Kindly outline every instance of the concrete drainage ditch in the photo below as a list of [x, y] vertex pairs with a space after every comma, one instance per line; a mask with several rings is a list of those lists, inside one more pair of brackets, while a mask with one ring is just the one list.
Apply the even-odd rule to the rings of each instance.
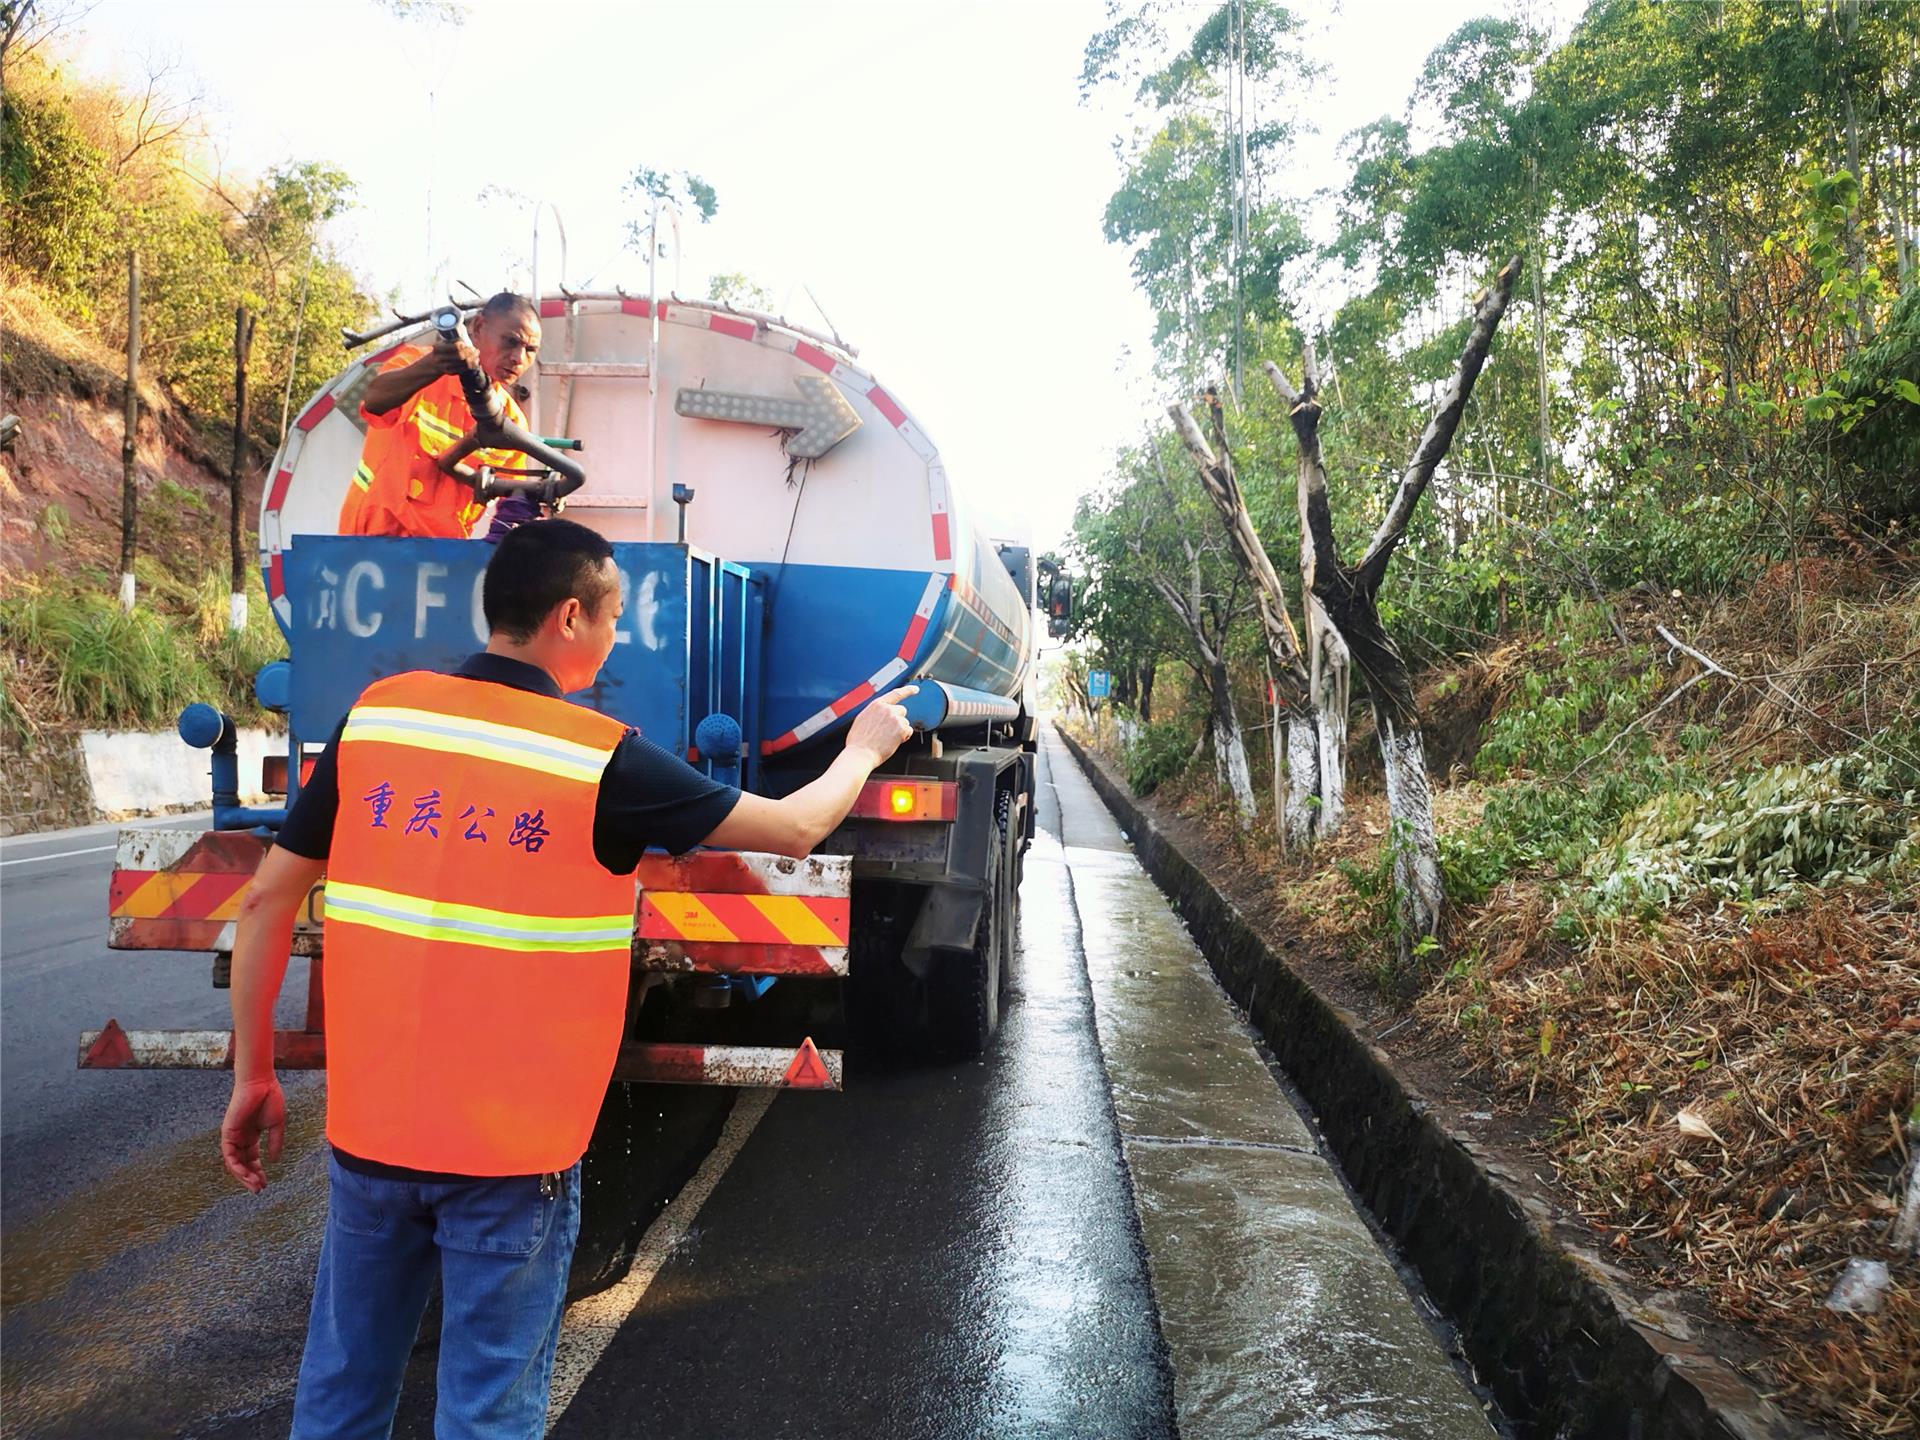
[[1168, 895], [1227, 991], [1246, 1012], [1314, 1112], [1347, 1178], [1453, 1323], [1480, 1377], [1522, 1434], [1558, 1440], [1800, 1440], [1818, 1434], [1791, 1421], [1696, 1335], [1691, 1325], [1585, 1246], [1533, 1183], [1486, 1152], [1472, 1136], [1450, 1128], [1377, 1046], [1358, 1019], [1327, 1000], [1300, 976], [1079, 744], [1061, 737], [1125, 830], [1142, 865]]

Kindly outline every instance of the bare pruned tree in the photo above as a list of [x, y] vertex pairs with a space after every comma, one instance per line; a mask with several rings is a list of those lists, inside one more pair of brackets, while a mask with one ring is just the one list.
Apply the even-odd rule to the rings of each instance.
[[1402, 961], [1437, 929], [1444, 897], [1419, 717], [1406, 662], [1379, 618], [1378, 596], [1387, 568], [1457, 431], [1522, 267], [1517, 256], [1500, 271], [1493, 286], [1476, 296], [1473, 321], [1466, 345], [1393, 495], [1386, 514], [1357, 564], [1342, 564], [1334, 531], [1319, 437], [1321, 410], [1319, 377], [1310, 355], [1297, 389], [1276, 366], [1266, 366], [1270, 380], [1287, 404], [1299, 451], [1304, 580], [1345, 643], [1365, 685], [1374, 712], [1393, 832], [1394, 870]]
[[1155, 592], [1165, 601], [1189, 636], [1198, 661], [1189, 661], [1209, 698], [1208, 733], [1212, 736], [1216, 778], [1232, 795], [1242, 824], [1251, 824], [1257, 809], [1243, 733], [1231, 691], [1227, 661], [1227, 637], [1246, 609], [1239, 570], [1224, 595], [1206, 583], [1207, 554], [1216, 548], [1179, 523], [1180, 500], [1166, 472], [1157, 437], [1149, 437], [1148, 448], [1161, 494], [1167, 503], [1182, 555], [1177, 568], [1166, 564], [1146, 542], [1148, 516], [1141, 515], [1139, 536], [1127, 545]]
[[48, 4], [43, 0], [0, 0], [0, 87], [4, 87], [9, 66], [24, 59], [52, 37], [66, 30], [86, 14], [91, 7], [67, 3]]
[[1285, 591], [1261, 542], [1244, 497], [1225, 436], [1223, 413], [1216, 396], [1210, 394], [1211, 445], [1186, 407], [1174, 404], [1167, 410], [1197, 470], [1202, 487], [1220, 515], [1229, 546], [1254, 595], [1275, 690], [1288, 715], [1285, 726], [1286, 786], [1278, 825], [1285, 844], [1302, 850], [1338, 828], [1344, 772], [1345, 698], [1343, 689], [1337, 740], [1327, 744], [1329, 728], [1317, 714], [1312, 670], [1292, 622]]
[[204, 95], [196, 86], [181, 84], [192, 78], [178, 59], [149, 52], [144, 59], [144, 78], [137, 91], [127, 91], [112, 116], [119, 152], [114, 159], [115, 170], [122, 171], [145, 150], [165, 144], [195, 124], [203, 108]]

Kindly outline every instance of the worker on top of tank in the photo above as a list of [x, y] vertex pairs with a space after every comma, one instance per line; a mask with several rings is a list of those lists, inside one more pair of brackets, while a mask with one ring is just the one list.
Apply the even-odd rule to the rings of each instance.
[[580, 1222], [579, 1165], [613, 1072], [627, 1010], [637, 863], [649, 845], [678, 853], [703, 844], [804, 856], [846, 817], [869, 776], [909, 735], [902, 688], [876, 698], [854, 719], [840, 754], [822, 776], [778, 800], [740, 791], [706, 776], [615, 720], [564, 698], [592, 686], [613, 645], [624, 603], [611, 545], [591, 529], [558, 518], [525, 524], [503, 537], [481, 584], [489, 644], [452, 674], [417, 671], [374, 682], [350, 708], [243, 896], [233, 949], [234, 1085], [220, 1140], [227, 1170], [257, 1194], [280, 1153], [287, 1109], [274, 1069], [274, 1011], [296, 914], [325, 872], [328, 1211], [292, 1421], [293, 1440], [388, 1437], [410, 1350], [436, 1275], [443, 1300], [435, 1434], [473, 1440], [540, 1440], [571, 1258]]
[[[474, 425], [457, 376], [463, 362], [479, 364], [496, 387], [506, 420], [524, 427], [527, 420], [511, 394], [515, 382], [532, 364], [541, 342], [537, 306], [526, 296], [504, 291], [489, 299], [469, 324], [470, 345], [453, 342], [404, 346], [386, 361], [365, 391], [360, 408], [368, 433], [338, 522], [340, 535], [466, 538], [485, 507], [476, 501], [470, 485], [439, 470], [436, 460]], [[480, 450], [466, 458], [468, 467], [513, 465], [518, 457], [508, 452]]]

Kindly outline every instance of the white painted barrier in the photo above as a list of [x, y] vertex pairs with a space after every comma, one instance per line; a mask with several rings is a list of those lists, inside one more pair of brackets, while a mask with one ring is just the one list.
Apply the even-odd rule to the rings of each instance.
[[[159, 813], [184, 807], [205, 807], [211, 803], [211, 752], [190, 747], [174, 732], [85, 732], [81, 734], [81, 749], [97, 812], [105, 819], [117, 819], [136, 814]], [[261, 790], [261, 760], [264, 753], [285, 753], [286, 737], [257, 728], [241, 728], [238, 737], [240, 801], [251, 804], [269, 799]]]

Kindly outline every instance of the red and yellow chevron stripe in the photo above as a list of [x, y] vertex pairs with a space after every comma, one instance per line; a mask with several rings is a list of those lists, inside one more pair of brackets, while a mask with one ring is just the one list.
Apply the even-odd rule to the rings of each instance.
[[[194, 830], [125, 830], [120, 835], [108, 893], [110, 948], [221, 951], [233, 948], [234, 922], [247, 887], [269, 843], [251, 832]], [[321, 887], [316, 885], [296, 921], [293, 948], [295, 954], [318, 955], [323, 911]]]
[[115, 868], [109, 883], [110, 944], [113, 948], [213, 950], [232, 948], [232, 926], [246, 888], [266, 849], [266, 841], [248, 832], [128, 830], [120, 836]]
[[173, 870], [115, 872], [110, 883], [109, 905], [110, 915], [149, 919], [191, 919], [224, 921], [234, 918], [251, 875]]
[[638, 869], [640, 893], [636, 922], [637, 953], [648, 968], [742, 974], [837, 975], [846, 973], [851, 918], [849, 862], [843, 857], [812, 857], [801, 862], [777, 856], [715, 851], [674, 858], [649, 855]]
[[703, 942], [776, 944], [835, 947], [847, 945], [850, 926], [849, 899], [712, 893], [650, 892], [641, 896], [637, 933], [641, 939], [682, 940]]

